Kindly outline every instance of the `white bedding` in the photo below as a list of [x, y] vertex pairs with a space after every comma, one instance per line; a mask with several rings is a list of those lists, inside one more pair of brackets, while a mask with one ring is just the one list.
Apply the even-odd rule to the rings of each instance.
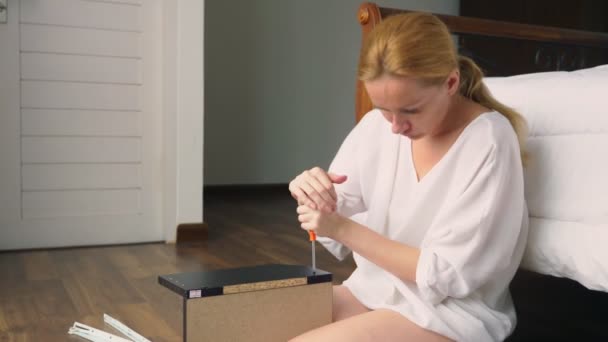
[[523, 262], [523, 267], [540, 273], [571, 278], [592, 289], [608, 291], [608, 65], [572, 72], [550, 72], [499, 78], [486, 78], [485, 83], [497, 99], [517, 110], [527, 118], [530, 130], [528, 145], [530, 162], [525, 171], [526, 194], [530, 215], [529, 240]]

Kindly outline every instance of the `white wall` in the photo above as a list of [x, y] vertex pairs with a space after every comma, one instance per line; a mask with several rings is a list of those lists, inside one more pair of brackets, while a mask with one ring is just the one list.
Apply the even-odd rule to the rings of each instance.
[[[327, 167], [344, 137], [354, 125], [354, 100], [356, 68], [360, 44], [360, 30], [356, 15], [361, 0], [208, 0], [206, 4], [205, 39], [205, 99], [205, 185], [285, 183], [302, 170], [315, 165]], [[429, 11], [446, 14], [458, 14], [459, 0], [386, 0], [376, 2], [383, 6]]]

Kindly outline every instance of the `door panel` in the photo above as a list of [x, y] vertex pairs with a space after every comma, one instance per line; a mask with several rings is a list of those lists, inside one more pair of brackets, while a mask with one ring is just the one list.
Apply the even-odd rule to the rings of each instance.
[[11, 0], [9, 4], [9, 22], [0, 26], [0, 142], [0, 250], [13, 249], [160, 241], [163, 237], [160, 221], [161, 176], [159, 95], [160, 89], [160, 32], [156, 27], [160, 14], [158, 1], [82, 1], [78, 0], [26, 1]]

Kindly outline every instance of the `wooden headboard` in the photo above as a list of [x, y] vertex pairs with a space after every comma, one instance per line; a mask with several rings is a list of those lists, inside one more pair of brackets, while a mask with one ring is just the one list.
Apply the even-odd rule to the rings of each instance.
[[[437, 15], [458, 38], [459, 53], [475, 60], [488, 76], [505, 76], [525, 73], [581, 69], [608, 63], [608, 33], [602, 33], [514, 23], [458, 16]], [[518, 316], [518, 324], [514, 333], [506, 341], [608, 341], [608, 329], [604, 326], [608, 315], [608, 293], [589, 290], [573, 280], [543, 275], [520, 269], [513, 280], [510, 287]], [[374, 3], [364, 3], [359, 8], [358, 19], [362, 27], [362, 40], [365, 40], [370, 31], [384, 18], [407, 10], [377, 7]], [[373, 108], [362, 82], [356, 81], [356, 118], [357, 122]]]
[[[482, 19], [447, 15], [437, 15], [447, 26], [452, 33], [458, 35], [458, 43], [459, 53], [475, 60], [488, 76], [504, 76], [527, 73], [563, 70], [575, 70], [608, 63], [608, 33], [593, 32]], [[358, 19], [362, 29], [362, 42], [381, 19], [394, 14], [410, 12], [408, 10], [378, 7], [375, 3], [363, 3], [358, 10]], [[361, 81], [357, 81], [356, 90], [356, 118], [357, 122], [373, 107]], [[487, 43], [492, 40], [492, 48], [488, 50]]]

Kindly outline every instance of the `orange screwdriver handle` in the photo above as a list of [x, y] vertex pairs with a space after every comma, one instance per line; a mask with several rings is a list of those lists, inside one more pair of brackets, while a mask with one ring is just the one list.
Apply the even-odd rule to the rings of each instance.
[[315, 241], [316, 239], [316, 235], [314, 231], [309, 230], [308, 232], [309, 236], [309, 240], [311, 241]]

